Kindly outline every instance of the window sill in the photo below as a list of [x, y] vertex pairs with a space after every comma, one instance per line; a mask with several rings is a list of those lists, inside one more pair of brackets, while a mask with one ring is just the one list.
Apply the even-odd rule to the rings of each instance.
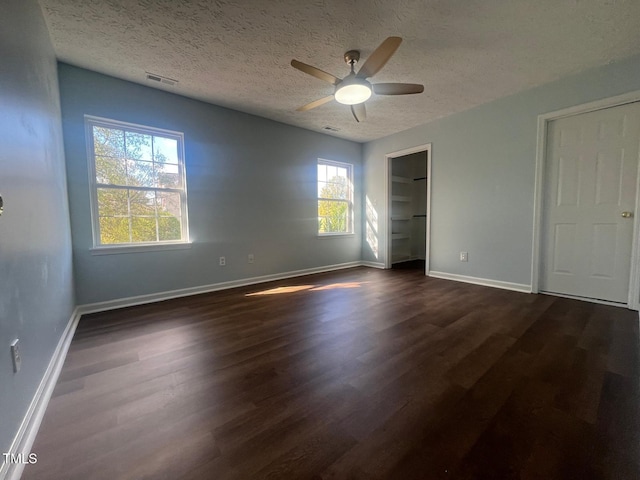
[[319, 238], [333, 238], [350, 237], [354, 237], [355, 233], [351, 232], [353, 233], [318, 233], [317, 236]]
[[89, 249], [92, 255], [108, 255], [115, 254], [138, 253], [156, 251], [187, 249], [191, 248], [191, 242], [182, 242], [178, 243], [147, 244], [133, 245], [100, 246]]

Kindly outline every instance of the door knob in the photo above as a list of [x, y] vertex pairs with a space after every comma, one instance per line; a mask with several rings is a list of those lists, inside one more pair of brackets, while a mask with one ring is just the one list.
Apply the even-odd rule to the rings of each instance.
[[624, 218], [632, 218], [633, 216], [633, 212], [625, 211], [626, 212], [622, 212], [621, 215]]

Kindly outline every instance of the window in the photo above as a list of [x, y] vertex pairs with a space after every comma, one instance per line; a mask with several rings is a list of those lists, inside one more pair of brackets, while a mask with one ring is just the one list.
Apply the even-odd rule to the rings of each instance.
[[318, 235], [349, 234], [353, 233], [353, 196], [352, 165], [328, 160], [319, 159], [317, 167], [318, 199]]
[[183, 134], [87, 116], [86, 121], [91, 192], [94, 247], [104, 247], [188, 243], [185, 172], [183, 150]]

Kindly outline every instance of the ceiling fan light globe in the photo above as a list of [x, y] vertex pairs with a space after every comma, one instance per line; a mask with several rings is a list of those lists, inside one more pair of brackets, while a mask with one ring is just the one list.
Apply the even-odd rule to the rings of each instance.
[[342, 104], [352, 105], [361, 103], [369, 99], [372, 93], [372, 89], [369, 83], [365, 80], [355, 78], [355, 76], [350, 76], [351, 78], [347, 77], [337, 88], [334, 95], [336, 101]]

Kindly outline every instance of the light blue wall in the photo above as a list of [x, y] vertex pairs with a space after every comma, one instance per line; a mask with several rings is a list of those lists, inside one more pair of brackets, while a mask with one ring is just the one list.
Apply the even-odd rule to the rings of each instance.
[[[552, 83], [365, 144], [363, 153], [364, 163], [364, 192], [378, 211], [380, 261], [384, 262], [386, 253], [386, 210], [384, 172], [385, 154], [432, 142], [432, 173], [431, 270], [525, 285], [531, 285], [531, 274], [537, 124], [537, 115], [640, 89], [640, 56], [626, 61], [596, 69]], [[366, 242], [363, 246], [363, 260], [376, 260]], [[469, 263], [459, 263], [459, 251], [469, 252]]]
[[[347, 141], [204, 103], [60, 63], [59, 68], [62, 105], [78, 303], [85, 304], [323, 266], [361, 260], [361, 144]], [[85, 114], [184, 132], [190, 233], [193, 243], [191, 249], [98, 256], [91, 254], [92, 241], [85, 136], [83, 123]], [[342, 238], [317, 238], [317, 208], [316, 163], [318, 157], [355, 164], [356, 186], [356, 234]], [[255, 264], [247, 264], [248, 253], [255, 254]], [[218, 266], [220, 256], [226, 256], [227, 266]]]
[[[43, 376], [61, 335], [72, 314], [74, 306], [72, 276], [71, 247], [56, 65], [54, 54], [37, 0], [4, 0], [0, 11], [0, 186], [5, 206], [4, 214], [0, 218], [0, 452], [7, 452]], [[20, 338], [23, 359], [21, 372], [13, 374], [10, 352], [10, 341]]]

